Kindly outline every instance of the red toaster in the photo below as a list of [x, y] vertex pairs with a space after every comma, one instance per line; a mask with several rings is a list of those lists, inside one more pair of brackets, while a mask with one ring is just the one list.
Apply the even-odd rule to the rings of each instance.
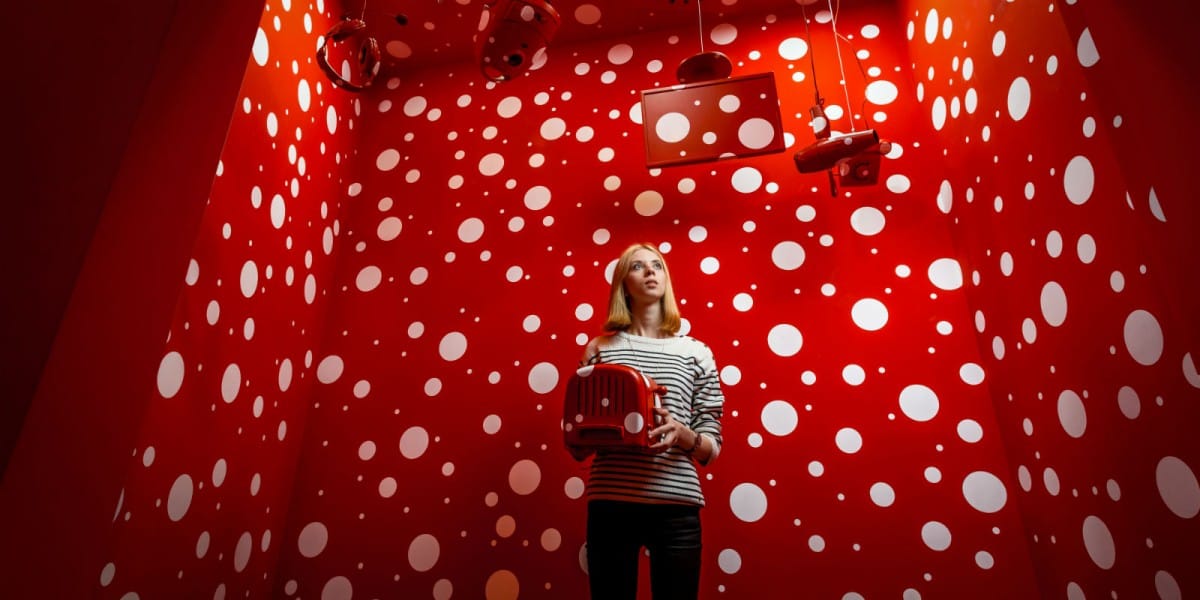
[[618, 364], [600, 363], [579, 368], [568, 380], [563, 407], [563, 421], [564, 441], [568, 446], [585, 447], [626, 446], [648, 447], [651, 441], [647, 432], [658, 421], [654, 408], [661, 406], [661, 397], [667, 389], [635, 368]]

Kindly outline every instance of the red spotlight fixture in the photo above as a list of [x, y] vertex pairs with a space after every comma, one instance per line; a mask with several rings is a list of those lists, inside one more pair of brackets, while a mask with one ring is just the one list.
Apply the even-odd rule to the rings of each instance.
[[[724, 53], [717, 51], [704, 51], [703, 24], [701, 2], [697, 0], [696, 5], [700, 47], [700, 52], [681, 61], [676, 71], [677, 80], [682, 84], [687, 84], [728, 78], [732, 72], [732, 64], [730, 60]], [[688, 0], [684, 0], [685, 5]]]
[[507, 81], [529, 70], [537, 56], [543, 53], [559, 27], [561, 20], [558, 12], [545, 0], [499, 0], [491, 4], [486, 4], [481, 16], [476, 39], [476, 53], [482, 73], [487, 80], [498, 82]]
[[891, 151], [891, 142], [881, 140], [874, 129], [853, 132], [835, 137], [831, 136], [829, 125], [819, 102], [810, 109], [811, 121], [818, 140], [793, 154], [794, 165], [801, 174], [829, 171], [831, 194], [836, 195], [836, 176], [843, 186], [859, 186], [872, 185], [877, 182], [881, 155]]
[[[831, 195], [836, 196], [839, 181], [843, 186], [862, 186], [875, 184], [878, 180], [881, 156], [890, 152], [891, 142], [881, 141], [877, 132], [872, 128], [861, 131], [854, 131], [853, 115], [850, 115], [851, 133], [833, 136], [829, 120], [824, 111], [824, 99], [819, 92], [806, 10], [804, 16], [815, 95], [815, 103], [810, 109], [810, 123], [817, 141], [797, 151], [793, 156], [795, 167], [800, 173], [828, 172]], [[839, 35], [836, 30], [836, 14], [832, 21], [836, 45]], [[846, 79], [843, 71], [842, 78], [844, 91]], [[849, 95], [846, 91], [847, 107], [849, 111]], [[840, 63], [840, 44], [838, 50]]]
[[718, 51], [708, 51], [699, 53], [691, 56], [681, 62], [676, 71], [676, 76], [679, 83], [684, 84], [728, 78], [732, 71], [732, 65], [730, 59], [724, 54]]
[[877, 133], [873, 130], [865, 130], [817, 141], [796, 152], [793, 157], [796, 168], [802, 173], [811, 173], [837, 168], [839, 176], [843, 174], [842, 166], [880, 143]]
[[[317, 62], [335, 87], [357, 92], [365, 89], [371, 85], [379, 72], [381, 55], [377, 40], [367, 34], [367, 25], [362, 18], [345, 18], [330, 29], [324, 37], [316, 54]], [[333, 54], [341, 56], [343, 73], [333, 67], [330, 61], [331, 46]], [[348, 53], [348, 48], [353, 48], [353, 54]]]

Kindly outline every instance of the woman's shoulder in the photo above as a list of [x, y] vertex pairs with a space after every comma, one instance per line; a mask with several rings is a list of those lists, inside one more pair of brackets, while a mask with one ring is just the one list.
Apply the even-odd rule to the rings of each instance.
[[713, 355], [711, 348], [704, 342], [694, 337], [684, 334], [679, 334], [673, 338], [676, 342], [677, 347], [681, 353], [685, 353], [702, 359], [706, 358], [711, 359]]
[[617, 342], [620, 334], [618, 331], [606, 331], [592, 337], [588, 343], [588, 348], [601, 348], [613, 345]]
[[591, 362], [601, 350], [611, 346], [617, 341], [617, 332], [604, 332], [590, 339], [585, 347], [581, 361], [581, 364], [587, 364]]

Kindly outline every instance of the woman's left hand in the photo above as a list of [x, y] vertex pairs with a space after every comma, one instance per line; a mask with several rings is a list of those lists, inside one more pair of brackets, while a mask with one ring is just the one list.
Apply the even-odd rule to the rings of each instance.
[[689, 437], [688, 432], [689, 428], [684, 424], [674, 419], [668, 410], [662, 407], [654, 407], [660, 425], [650, 430], [649, 434], [652, 441], [650, 449], [659, 452], [663, 452], [674, 446], [686, 444]]

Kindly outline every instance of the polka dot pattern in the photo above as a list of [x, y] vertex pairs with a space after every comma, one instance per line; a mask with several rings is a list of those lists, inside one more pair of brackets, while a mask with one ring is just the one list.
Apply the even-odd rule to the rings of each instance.
[[[833, 131], [850, 132], [868, 118], [895, 143], [877, 186], [845, 187], [831, 199], [823, 177], [798, 174], [780, 150], [810, 140], [811, 55], [823, 88], [838, 66], [821, 41], [810, 48], [794, 0], [768, 10], [730, 1], [702, 35], [735, 59], [735, 74], [773, 72], [773, 92], [713, 88], [667, 110], [641, 110], [639, 92], [670, 87], [694, 29], [664, 29], [552, 48], [527, 75], [502, 85], [484, 84], [469, 60], [381, 82], [368, 96], [333, 89], [308, 56], [338, 7], [271, 0], [256, 35], [238, 107], [173, 322], [148, 388], [156, 397], [114, 505], [114, 545], [91, 575], [108, 592], [170, 597], [210, 589], [215, 596], [507, 598], [585, 596], [585, 470], [562, 452], [556, 401], [584, 343], [601, 328], [615, 255], [628, 243], [646, 239], [666, 250], [688, 332], [713, 347], [727, 399], [723, 455], [702, 473], [707, 504], [704, 597], [765, 597], [789, 586], [800, 555], [814, 598], [1099, 596], [1179, 598], [1199, 582], [1170, 556], [1185, 556], [1200, 501], [1194, 441], [1147, 437], [1163, 421], [1192, 422], [1199, 352], [1160, 291], [1171, 281], [1138, 241], [1186, 216], [1169, 190], [1126, 182], [1105, 139], [1121, 132], [1084, 84], [1120, 47], [1046, 7], [1012, 3], [994, 19], [963, 6], [917, 4], [907, 17], [849, 6], [838, 16], [869, 76], [850, 82], [851, 105], [830, 92], [826, 109]], [[422, 37], [477, 27], [475, 10], [406, 24], [413, 38], [381, 40], [397, 73], [432, 56]], [[564, 9], [564, 27], [610, 32], [621, 10], [599, 1]], [[669, 150], [659, 168], [646, 169], [645, 141]], [[1031, 561], [1058, 587], [1039, 595]], [[824, 34], [833, 15], [814, 9], [812, 27]], [[1103, 441], [1134, 435], [1121, 449]]]

